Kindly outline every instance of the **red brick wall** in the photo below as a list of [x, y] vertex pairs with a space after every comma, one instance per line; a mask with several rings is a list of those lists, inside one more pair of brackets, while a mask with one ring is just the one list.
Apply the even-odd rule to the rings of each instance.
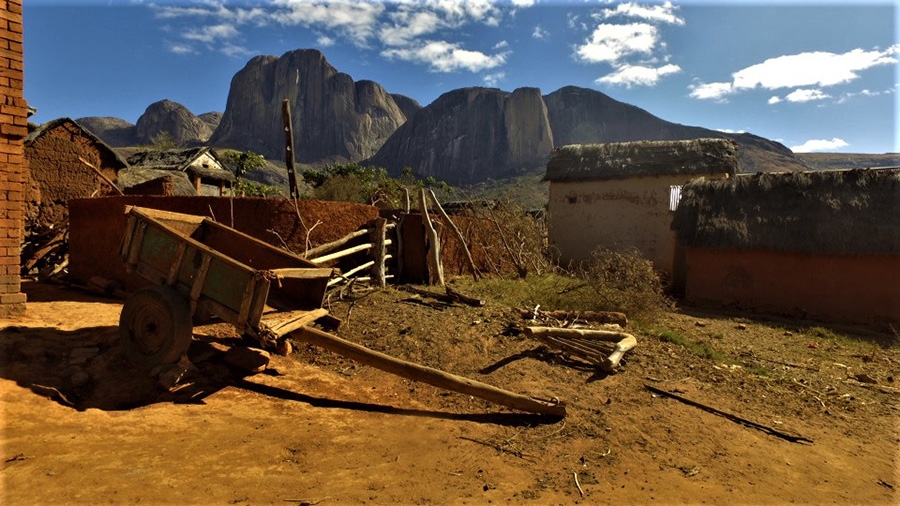
[[719, 306], [837, 322], [885, 322], [900, 323], [900, 292], [897, 287], [900, 280], [900, 255], [853, 256], [849, 255], [809, 255], [756, 250], [747, 251], [727, 250], [712, 250], [688, 247], [686, 251], [686, 301], [691, 304]]
[[23, 95], [23, 51], [22, 0], [0, 0], [0, 88], [2, 92], [0, 99], [0, 319], [24, 313], [26, 297], [21, 291], [20, 280], [19, 252], [23, 235], [24, 184], [27, 175], [24, 158], [22, 141], [27, 132], [27, 105]]

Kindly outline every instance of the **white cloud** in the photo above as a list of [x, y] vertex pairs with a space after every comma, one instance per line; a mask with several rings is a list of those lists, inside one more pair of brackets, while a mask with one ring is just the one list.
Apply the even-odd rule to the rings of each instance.
[[225, 43], [219, 48], [219, 52], [231, 57], [238, 57], [247, 56], [253, 53], [252, 51], [242, 46], [230, 43]]
[[549, 37], [549, 32], [541, 27], [540, 25], [536, 25], [533, 30], [532, 37], [536, 39], [543, 40]]
[[689, 97], [700, 99], [724, 100], [725, 96], [730, 95], [734, 91], [731, 83], [725, 82], [715, 82], [713, 83], [702, 83], [689, 85], [690, 92]]
[[791, 150], [796, 153], [800, 153], [833, 150], [849, 146], [849, 144], [843, 140], [836, 137], [830, 140], [820, 139], [809, 140], [800, 145], [790, 147]]
[[577, 47], [575, 55], [579, 60], [589, 63], [597, 63], [601, 62], [614, 63], [626, 56], [637, 54], [651, 54], [658, 42], [658, 32], [655, 26], [644, 23], [634, 23], [625, 25], [601, 24], [596, 27], [591, 35], [582, 45]]
[[406, 61], [428, 65], [432, 71], [441, 72], [449, 72], [461, 70], [476, 72], [492, 69], [504, 64], [508, 53], [504, 52], [494, 55], [488, 55], [479, 51], [473, 51], [460, 48], [458, 44], [442, 41], [428, 41], [416, 47], [386, 49], [381, 52], [382, 56], [393, 59], [394, 58]]
[[509, 47], [509, 43], [505, 40], [502, 40], [493, 46], [493, 49], [496, 50], [502, 49], [508, 47]]
[[642, 19], [651, 22], [681, 25], [685, 24], [684, 20], [674, 13], [679, 9], [669, 1], [667, 1], [660, 5], [642, 5], [635, 2], [630, 2], [618, 4], [614, 9], [604, 9], [592, 16], [598, 19], [607, 19], [618, 16]]
[[773, 105], [781, 102], [783, 100], [779, 97], [777, 96], [773, 96], [769, 98], [767, 102], [769, 105]]
[[189, 45], [181, 44], [177, 43], [169, 44], [168, 49], [172, 53], [184, 55], [185, 54], [193, 54], [197, 52]]
[[788, 102], [801, 103], [812, 101], [823, 100], [831, 97], [831, 96], [818, 89], [798, 89], [785, 96], [785, 98]]
[[719, 128], [721, 129], [714, 129], [716, 130], [724, 133], [737, 134], [742, 134], [747, 132], [744, 130], [736, 130], [730, 129], [724, 128], [726, 129]]
[[[848, 83], [860, 78], [860, 72], [879, 66], [896, 65], [898, 61], [896, 56], [900, 51], [900, 44], [881, 50], [875, 49], [868, 51], [858, 48], [841, 54], [819, 51], [787, 55], [771, 58], [733, 73], [731, 82], [692, 86], [691, 97], [701, 99], [720, 99], [725, 95], [759, 88], [770, 90], [789, 88], [799, 88], [808, 86], [825, 87]], [[829, 97], [813, 98], [817, 95], [806, 92], [800, 93], [795, 92], [796, 101], [816, 100]]]
[[274, 0], [273, 5], [279, 8], [271, 14], [273, 20], [284, 25], [295, 25], [333, 30], [354, 44], [360, 46], [366, 46], [369, 39], [374, 36], [379, 17], [385, 10], [384, 4], [377, 2], [359, 2], [351, 0]]
[[629, 88], [633, 86], [654, 86], [664, 76], [681, 72], [682, 69], [678, 66], [673, 64], [668, 64], [661, 67], [656, 68], [638, 65], [624, 65], [612, 73], [598, 79], [594, 82], [598, 84], [623, 85]]
[[[505, 64], [508, 44], [501, 40], [490, 54], [467, 47], [457, 36], [466, 32], [460, 30], [473, 23], [496, 28], [507, 16], [514, 16], [517, 9], [532, 7], [537, 0], [275, 0], [247, 3], [228, 0], [196, 0], [184, 6], [150, 4], [157, 18], [167, 22], [161, 28], [180, 34], [181, 41], [168, 47], [171, 51], [186, 54], [205, 49], [236, 55], [246, 50], [235, 43], [241, 36], [241, 29], [249, 25], [260, 27], [274, 25], [308, 28], [316, 38], [318, 46], [325, 47], [341, 43], [364, 48], [378, 48], [384, 57], [402, 59], [427, 66], [434, 71], [446, 72], [460, 70], [478, 72]], [[550, 34], [538, 25], [534, 36], [546, 37]]]
[[211, 43], [217, 40], [228, 40], [238, 35], [238, 31], [234, 26], [226, 24], [205, 26], [190, 30], [184, 33], [183, 37], [188, 40], [206, 43]]
[[504, 80], [506, 78], [506, 74], [503, 72], [494, 73], [483, 75], [483, 81], [485, 86], [489, 87], [494, 88], [498, 87], [500, 81]]
[[335, 44], [335, 40], [331, 37], [324, 35], [320, 34], [317, 39], [317, 44], [322, 47], [329, 47]]

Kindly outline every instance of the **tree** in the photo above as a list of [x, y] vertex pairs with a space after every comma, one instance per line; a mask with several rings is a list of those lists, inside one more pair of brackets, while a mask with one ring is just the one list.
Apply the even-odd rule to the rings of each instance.
[[234, 186], [234, 193], [240, 196], [263, 197], [270, 197], [280, 195], [279, 189], [275, 187], [251, 181], [245, 179], [246, 174], [260, 169], [266, 166], [268, 162], [262, 155], [249, 151], [228, 151], [221, 156], [222, 159], [233, 171], [237, 180]]

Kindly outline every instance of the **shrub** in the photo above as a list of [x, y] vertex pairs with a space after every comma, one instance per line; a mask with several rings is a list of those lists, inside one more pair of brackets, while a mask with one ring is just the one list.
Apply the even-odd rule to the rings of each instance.
[[660, 312], [669, 308], [670, 304], [663, 292], [663, 286], [650, 261], [642, 257], [636, 250], [615, 251], [600, 247], [593, 251], [589, 260], [581, 268], [581, 276], [598, 299], [598, 306], [604, 310], [624, 312], [631, 317], [653, 318]]

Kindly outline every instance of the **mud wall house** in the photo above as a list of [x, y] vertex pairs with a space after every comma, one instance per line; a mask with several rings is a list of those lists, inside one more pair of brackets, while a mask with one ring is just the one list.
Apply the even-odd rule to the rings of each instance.
[[197, 194], [211, 196], [224, 195], [226, 191], [235, 180], [233, 174], [225, 168], [214, 151], [207, 147], [197, 147], [186, 149], [172, 149], [139, 151], [128, 157], [127, 162], [134, 169], [150, 169], [160, 171], [180, 172], [186, 174], [192, 183]]
[[686, 266], [686, 302], [695, 304], [722, 306], [838, 322], [900, 322], [900, 169], [841, 171], [746, 175], [719, 181], [700, 179], [685, 185], [675, 221], [679, 240], [684, 246]]
[[681, 186], [694, 177], [726, 178], [737, 172], [738, 164], [736, 143], [726, 139], [698, 139], [687, 141], [648, 141], [617, 143], [569, 145], [555, 149], [547, 166], [545, 180], [549, 180], [549, 240], [551, 247], [557, 248], [562, 264], [587, 260], [597, 247], [619, 250], [634, 249], [653, 262], [656, 269], [678, 277], [680, 262], [676, 262], [676, 243], [671, 224]]
[[28, 227], [34, 229], [45, 229], [64, 225], [68, 217], [67, 202], [72, 199], [101, 195], [113, 191], [94, 170], [81, 161], [82, 158], [98, 169], [108, 180], [115, 181], [118, 171], [128, 166], [125, 160], [95, 135], [70, 118], [61, 118], [44, 124], [30, 133], [24, 141], [25, 155], [29, 165], [30, 179], [26, 194]]
[[0, 43], [4, 49], [0, 54], [0, 122], [0, 319], [22, 314], [25, 310], [26, 296], [21, 290], [19, 271], [19, 251], [23, 236], [24, 200], [25, 181], [27, 177], [27, 168], [24, 155], [23, 140], [27, 133], [28, 106], [23, 95], [24, 72], [23, 65], [22, 0], [9, 0], [0, 4]]

